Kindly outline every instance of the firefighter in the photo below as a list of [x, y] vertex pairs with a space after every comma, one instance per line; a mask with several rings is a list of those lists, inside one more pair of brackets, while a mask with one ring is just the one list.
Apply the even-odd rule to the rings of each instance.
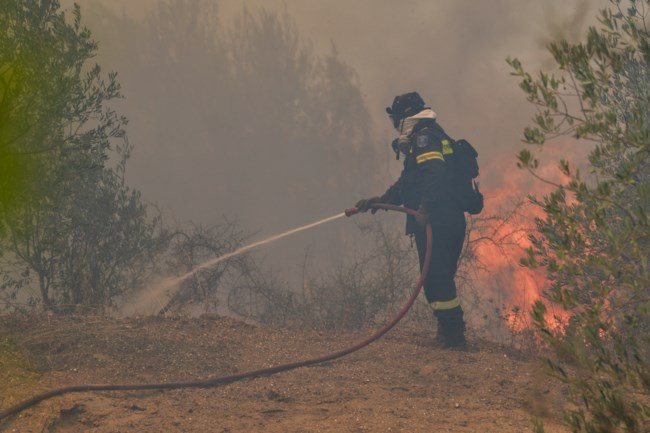
[[395, 129], [399, 132], [399, 137], [393, 141], [392, 146], [399, 160], [400, 154], [404, 156], [403, 169], [399, 178], [383, 195], [361, 200], [355, 205], [361, 213], [370, 210], [373, 214], [378, 210], [370, 208], [372, 204], [380, 203], [400, 205], [417, 210], [417, 216], [407, 215], [406, 224], [406, 234], [415, 237], [421, 270], [424, 264], [427, 243], [425, 230], [427, 222], [431, 224], [433, 242], [429, 269], [424, 284], [425, 295], [437, 321], [437, 343], [444, 348], [466, 348], [465, 323], [454, 280], [458, 262], [464, 242], [466, 225], [464, 214], [454, 197], [450, 171], [445, 163], [445, 155], [452, 153], [450, 144], [452, 140], [438, 123], [435, 112], [428, 107], [416, 91], [396, 96], [391, 106], [386, 109]]

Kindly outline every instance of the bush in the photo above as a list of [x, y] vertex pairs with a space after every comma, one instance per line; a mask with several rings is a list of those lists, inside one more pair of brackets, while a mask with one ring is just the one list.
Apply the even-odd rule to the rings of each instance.
[[[550, 49], [562, 75], [541, 73], [537, 79], [526, 73], [517, 59], [509, 60], [530, 102], [539, 107], [534, 126], [525, 129], [527, 142], [543, 145], [547, 139], [559, 136], [571, 136], [594, 144], [587, 161], [589, 177], [585, 178], [566, 161], [560, 161], [560, 170], [569, 180], [549, 195], [530, 199], [543, 210], [545, 216], [536, 220], [538, 235], [531, 237], [532, 245], [523, 263], [530, 268], [543, 267], [551, 283], [544, 302], [537, 302], [532, 313], [536, 326], [552, 351], [546, 362], [553, 377], [568, 385], [570, 405], [566, 409], [566, 422], [574, 432], [646, 431], [650, 425], [650, 336], [650, 219], [650, 69], [650, 36], [646, 24], [650, 2], [632, 0], [624, 12], [620, 1], [613, 1], [614, 9], [601, 11], [599, 28], [590, 28], [586, 43], [570, 44], [564, 40], [551, 44]], [[520, 153], [518, 164], [534, 172], [539, 163], [527, 149]], [[562, 313], [551, 317], [548, 313], [550, 306], [560, 306]]]

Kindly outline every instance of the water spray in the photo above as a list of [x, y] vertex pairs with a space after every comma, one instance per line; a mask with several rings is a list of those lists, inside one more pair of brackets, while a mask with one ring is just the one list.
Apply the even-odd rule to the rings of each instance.
[[[152, 303], [151, 299], [156, 299], [164, 293], [169, 296], [172, 288], [177, 288], [178, 285], [198, 272], [202, 270], [210, 268], [230, 258], [240, 255], [256, 248], [273, 242], [296, 233], [310, 229], [345, 216], [350, 216], [347, 211], [295, 228], [291, 229], [281, 233], [239, 248], [226, 254], [210, 259], [199, 265], [182, 275], [175, 277], [168, 277], [161, 280], [140, 291], [123, 306], [121, 311], [128, 316], [137, 312], [142, 308], [146, 309]], [[160, 305], [161, 309], [159, 314], [163, 314], [167, 311], [167, 307]]]
[[346, 212], [345, 212], [310, 223], [303, 226], [288, 230], [284, 232], [242, 247], [224, 255], [208, 260], [185, 274], [173, 279], [166, 284], [165, 288], [178, 284], [190, 277], [200, 270], [209, 268], [223, 261], [251, 250], [255, 248], [275, 241], [296, 233], [313, 228], [322, 224], [335, 220], [344, 216], [349, 216], [346, 209]]
[[[135, 384], [102, 384], [96, 385], [90, 384], [67, 386], [51, 390], [28, 399], [0, 412], [0, 421], [18, 413], [45, 400], [68, 393], [111, 391], [157, 390], [187, 388], [207, 388], [230, 383], [243, 379], [259, 377], [330, 361], [352, 353], [368, 345], [383, 336], [401, 320], [415, 301], [421, 289], [427, 274], [431, 255], [432, 233], [430, 224], [426, 225], [427, 246], [425, 258], [419, 279], [411, 295], [395, 317], [388, 323], [369, 337], [355, 345], [342, 350], [318, 357], [272, 367], [238, 373], [209, 379], [178, 382]], [[350, 208], [344, 212], [304, 226], [296, 228], [241, 248], [223, 256], [210, 260], [184, 275], [175, 279], [177, 283], [190, 276], [199, 270], [213, 265], [227, 258], [300, 231], [308, 229], [344, 216], [352, 216], [360, 211], [356, 208]], [[410, 209], [393, 205], [379, 204], [372, 204], [371, 208], [378, 209], [391, 210], [414, 215], [417, 211]]]

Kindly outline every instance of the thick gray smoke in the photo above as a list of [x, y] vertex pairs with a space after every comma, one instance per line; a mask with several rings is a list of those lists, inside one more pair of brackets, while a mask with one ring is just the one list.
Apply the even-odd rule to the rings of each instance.
[[[544, 44], [559, 36], [578, 38], [606, 0], [551, 0], [543, 2], [514, 0], [479, 2], [468, 0], [441, 1], [415, 0], [399, 3], [392, 0], [323, 1], [273, 0], [226, 1], [164, 1], [173, 7], [160, 8], [158, 0], [75, 0], [82, 6], [82, 15], [100, 43], [99, 62], [118, 72], [126, 99], [117, 109], [132, 120], [127, 132], [135, 148], [127, 172], [131, 184], [162, 210], [167, 219], [208, 224], [218, 222], [223, 216], [240, 221], [246, 231], [261, 231], [261, 237], [340, 212], [361, 197], [382, 193], [398, 174], [401, 166], [394, 159], [389, 144], [394, 134], [383, 110], [396, 94], [417, 90], [437, 113], [443, 126], [452, 137], [469, 139], [479, 150], [484, 169], [480, 180], [489, 199], [491, 187], [499, 187], [505, 170], [516, 170], [514, 157], [521, 145], [521, 131], [532, 113], [505, 61], [508, 56], [520, 57], [532, 71], [549, 61]], [[218, 35], [223, 42], [251, 36], [245, 20], [251, 18], [262, 27], [274, 25], [268, 14], [276, 14], [289, 29], [308, 54], [320, 59], [335, 58], [327, 76], [332, 82], [322, 87], [319, 101], [331, 100], [330, 110], [367, 121], [366, 136], [339, 121], [329, 123], [331, 111], [316, 117], [319, 109], [297, 95], [296, 102], [306, 113], [310, 126], [287, 117], [283, 130], [295, 130], [290, 143], [280, 142], [284, 136], [274, 132], [286, 107], [257, 105], [264, 99], [259, 93], [294, 91], [291, 78], [269, 70], [267, 84], [258, 72], [242, 91], [222, 92], [210, 99], [211, 89], [228, 73], [226, 65], [211, 62], [221, 47], [206, 48], [205, 41]], [[339, 221], [315, 234], [306, 234], [292, 244], [299, 258], [310, 244], [340, 236], [346, 223]], [[358, 86], [362, 103], [336, 85], [339, 76]], [[248, 57], [248, 67], [255, 68], [255, 59], [276, 55], [271, 45]], [[248, 110], [250, 115], [234, 124], [228, 116], [233, 110]], [[212, 6], [197, 15], [185, 12], [199, 4]], [[215, 128], [231, 132], [215, 135]]]

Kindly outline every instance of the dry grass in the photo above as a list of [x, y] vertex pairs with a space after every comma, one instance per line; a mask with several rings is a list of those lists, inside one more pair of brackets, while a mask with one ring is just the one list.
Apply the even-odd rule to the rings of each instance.
[[41, 384], [42, 376], [32, 359], [24, 352], [17, 347], [7, 334], [0, 320], [0, 407], [4, 408], [13, 404], [33, 394], [35, 388], [38, 388]]

